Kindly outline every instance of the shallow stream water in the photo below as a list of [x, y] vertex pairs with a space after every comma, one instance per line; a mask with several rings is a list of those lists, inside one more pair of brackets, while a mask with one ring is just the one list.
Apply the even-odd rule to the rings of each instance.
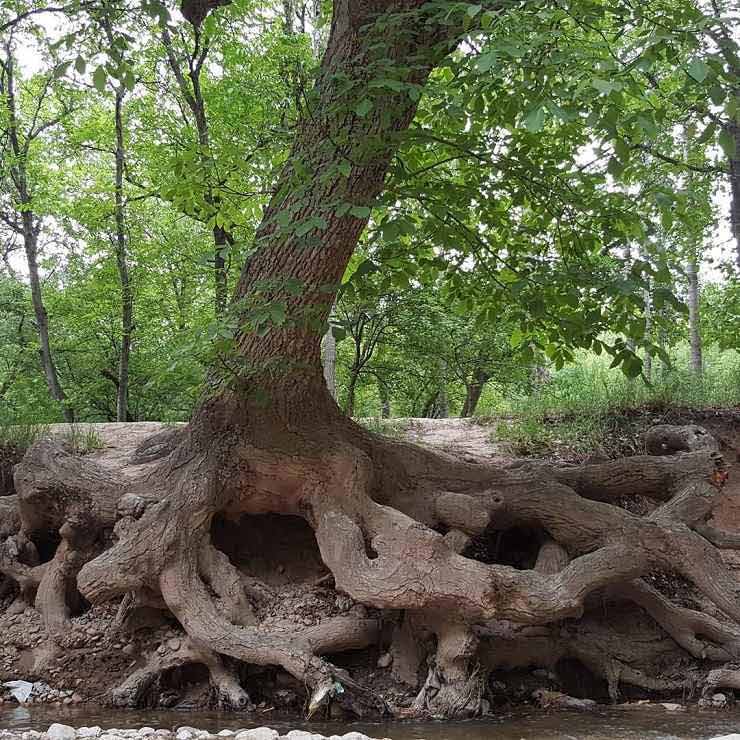
[[10, 707], [6, 705], [0, 708], [0, 729], [44, 730], [55, 721], [78, 727], [98, 725], [104, 728], [132, 729], [147, 726], [170, 729], [186, 725], [213, 732], [223, 729], [249, 728], [264, 725], [286, 732], [290, 729], [305, 729], [324, 734], [342, 734], [354, 729], [377, 738], [387, 737], [396, 740], [624, 740], [646, 739], [657, 740], [703, 740], [740, 731], [740, 710], [721, 711], [699, 710], [669, 712], [658, 706], [623, 708], [606, 708], [586, 713], [562, 712], [539, 712], [510, 714], [487, 720], [453, 723], [417, 722], [367, 723], [314, 722], [308, 723], [278, 717], [272, 714], [262, 715], [257, 722], [233, 713], [165, 711], [122, 711], [92, 707]]

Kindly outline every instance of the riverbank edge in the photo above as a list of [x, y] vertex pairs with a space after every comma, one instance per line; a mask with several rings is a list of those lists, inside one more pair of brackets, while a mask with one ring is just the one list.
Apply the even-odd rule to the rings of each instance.
[[292, 730], [282, 734], [269, 727], [235, 730], [224, 729], [214, 734], [207, 731], [185, 726], [172, 730], [143, 727], [139, 729], [109, 729], [105, 730], [98, 726], [76, 728], [58, 723], [53, 723], [45, 732], [32, 730], [14, 731], [0, 729], [0, 740], [393, 740], [389, 738], [372, 738], [362, 733], [353, 731], [340, 735], [327, 736], [302, 730]]

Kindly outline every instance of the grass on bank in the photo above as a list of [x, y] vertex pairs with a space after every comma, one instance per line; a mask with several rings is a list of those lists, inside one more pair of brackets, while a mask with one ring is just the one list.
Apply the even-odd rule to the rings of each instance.
[[711, 349], [705, 353], [705, 368], [702, 378], [688, 370], [688, 347], [679, 347], [671, 368], [663, 368], [659, 362], [655, 363], [651, 385], [647, 385], [642, 379], [630, 380], [617, 370], [610, 369], [606, 358], [583, 352], [576, 363], [553, 374], [552, 379], [530, 395], [500, 399], [486, 410], [490, 416], [480, 418], [481, 423], [491, 423], [495, 426], [492, 436], [496, 441], [508, 442], [515, 455], [577, 459], [611, 457], [640, 453], [640, 434], [646, 425], [664, 422], [678, 410], [732, 409], [740, 406], [740, 355], [737, 351], [721, 352]]

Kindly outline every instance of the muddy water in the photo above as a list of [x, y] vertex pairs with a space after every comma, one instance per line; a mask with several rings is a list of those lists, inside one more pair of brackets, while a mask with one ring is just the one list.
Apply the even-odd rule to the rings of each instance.
[[145, 726], [170, 729], [185, 725], [215, 732], [222, 729], [236, 729], [267, 725], [285, 732], [290, 729], [305, 729], [324, 734], [342, 734], [354, 729], [375, 737], [387, 737], [398, 740], [627, 740], [645, 739], [662, 740], [701, 740], [740, 731], [740, 710], [719, 712], [693, 710], [682, 712], [669, 712], [659, 707], [623, 708], [607, 708], [591, 713], [542, 712], [501, 716], [490, 720], [460, 723], [339, 723], [313, 722], [309, 724], [281, 719], [271, 714], [262, 715], [256, 723], [231, 713], [160, 711], [120, 711], [93, 708], [9, 707], [0, 707], [0, 729], [29, 729], [44, 730], [53, 722], [58, 721], [75, 726], [98, 725], [104, 728], [130, 729]]

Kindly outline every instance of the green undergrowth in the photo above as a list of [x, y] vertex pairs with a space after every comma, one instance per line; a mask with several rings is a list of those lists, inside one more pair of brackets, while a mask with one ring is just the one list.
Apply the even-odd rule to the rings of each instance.
[[13, 468], [23, 457], [28, 448], [48, 430], [48, 426], [41, 424], [7, 424], [0, 424], [0, 495], [6, 495], [13, 492]]
[[688, 360], [685, 349], [675, 357], [673, 367], [666, 370], [657, 362], [650, 385], [642, 379], [630, 380], [618, 371], [610, 369], [604, 359], [584, 353], [579, 362], [553, 374], [551, 380], [538, 388], [532, 395], [500, 400], [496, 413], [478, 419], [493, 426], [492, 437], [493, 441], [508, 443], [515, 455], [565, 459], [578, 461], [643, 453], [642, 432], [653, 424], [674, 422], [711, 409], [736, 409], [740, 404], [740, 353], [711, 351], [705, 354], [705, 372], [701, 378], [688, 371]]
[[395, 438], [402, 438], [412, 425], [411, 421], [407, 419], [388, 419], [376, 417], [368, 417], [357, 420], [360, 424], [373, 433]]
[[102, 438], [92, 426], [83, 424], [71, 424], [64, 433], [62, 438], [65, 445], [73, 454], [82, 455], [88, 454], [96, 450], [101, 449], [104, 445]]

